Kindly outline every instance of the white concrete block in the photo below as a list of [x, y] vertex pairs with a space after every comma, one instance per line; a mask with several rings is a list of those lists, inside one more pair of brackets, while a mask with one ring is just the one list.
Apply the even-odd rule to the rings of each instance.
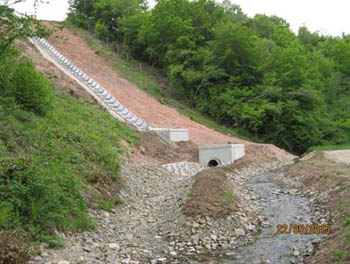
[[189, 139], [189, 134], [188, 129], [180, 129], [162, 128], [152, 128], [152, 130], [166, 140], [171, 142], [175, 142], [188, 141]]
[[241, 158], [245, 155], [245, 149], [243, 144], [225, 144], [221, 145], [215, 145], [203, 146], [199, 147], [199, 160], [201, 164], [214, 167], [216, 166], [225, 165], [232, 163]]

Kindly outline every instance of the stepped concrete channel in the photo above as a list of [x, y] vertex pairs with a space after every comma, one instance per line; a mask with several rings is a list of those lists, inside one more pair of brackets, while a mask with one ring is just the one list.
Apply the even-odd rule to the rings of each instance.
[[[188, 129], [153, 128], [145, 121], [138, 117], [123, 105], [123, 104], [110, 94], [100, 85], [91, 78], [72, 62], [64, 56], [43, 38], [31, 38], [32, 42], [46, 58], [52, 62], [72, 78], [74, 79], [90, 94], [114, 117], [122, 121], [129, 123], [139, 131], [144, 131], [151, 130], [167, 141], [172, 142], [189, 141]], [[162, 167], [168, 170], [178, 176], [191, 176], [196, 174], [207, 167], [196, 163], [184, 161], [182, 162], [162, 165]], [[44, 55], [50, 55], [48, 57]]]
[[[312, 254], [314, 246], [318, 244], [322, 237], [318, 235], [275, 235], [277, 224], [296, 223], [324, 223], [324, 218], [320, 220], [317, 208], [305, 197], [295, 189], [292, 188], [282, 180], [283, 171], [277, 170], [254, 176], [244, 183], [245, 188], [256, 194], [260, 208], [264, 208], [263, 212], [265, 219], [262, 231], [251, 245], [244, 244], [233, 252], [227, 252], [227, 258], [209, 259], [209, 263], [241, 264], [262, 263], [278, 264], [303, 263], [303, 257]], [[129, 179], [141, 188], [133, 196], [135, 200], [134, 206], [140, 206], [145, 211], [144, 215], [153, 216], [153, 209], [159, 210], [161, 215], [179, 208], [180, 204], [176, 204], [172, 210], [167, 209], [163, 212], [158, 208], [168, 201], [181, 201], [175, 196], [170, 200], [163, 192], [167, 187], [169, 193], [178, 189], [175, 182], [182, 182], [184, 189], [179, 195], [182, 199], [188, 177], [196, 174], [210, 165], [218, 166], [231, 163], [245, 155], [244, 144], [230, 144], [225, 145], [203, 146], [199, 148], [200, 160], [202, 164], [185, 161], [160, 166], [168, 171], [168, 178], [164, 177], [163, 172], [155, 173], [149, 168], [145, 168], [149, 176], [141, 180], [137, 168], [132, 170]], [[31, 39], [44, 57], [52, 62], [67, 74], [73, 78], [115, 117], [131, 124], [139, 131], [153, 130], [164, 139], [175, 142], [188, 140], [188, 129], [154, 129], [146, 122], [138, 117], [64, 56], [45, 40], [40, 38]], [[124, 210], [129, 211], [129, 215], [122, 211], [121, 215], [110, 220], [110, 214], [106, 212], [102, 219], [98, 212], [96, 218], [100, 217], [103, 225], [110, 225], [113, 220], [118, 228], [108, 229], [111, 233], [111, 238], [104, 231], [105, 240], [98, 238], [99, 244], [116, 239], [115, 231], [131, 223], [130, 219], [131, 211], [135, 214], [135, 219], [139, 217], [135, 208], [128, 206], [123, 206]], [[157, 203], [150, 203], [150, 206], [144, 207], [144, 199], [155, 197]], [[85, 255], [95, 249], [85, 246], [77, 254]], [[55, 263], [53, 262], [45, 262], [46, 255], [35, 259], [36, 263]], [[120, 247], [115, 243], [109, 243], [108, 247], [110, 251]], [[129, 256], [120, 263], [141, 263], [137, 261], [131, 262]], [[182, 263], [204, 263], [194, 259]], [[72, 236], [73, 244], [79, 246], [82, 241], [75, 241]], [[151, 183], [145, 190], [145, 183], [151, 178]], [[123, 245], [128, 243], [121, 237], [119, 243]], [[149, 263], [165, 263], [159, 259]], [[88, 237], [85, 244], [91, 240], [89, 233], [84, 235]], [[80, 263], [102, 263], [94, 261], [78, 262]], [[120, 223], [123, 215], [125, 219], [124, 225]], [[129, 235], [123, 228], [120, 233]], [[150, 192], [157, 192], [155, 196], [150, 196]], [[160, 181], [163, 185], [154, 188]], [[139, 199], [140, 193], [144, 194], [143, 199]], [[59, 261], [58, 263], [71, 263], [67, 261]], [[155, 241], [152, 229], [152, 236], [151, 241]], [[132, 231], [136, 226], [131, 226]], [[165, 223], [171, 223], [166, 219]], [[55, 258], [60, 257], [53, 254]], [[134, 236], [130, 236], [129, 240]], [[176, 261], [172, 263], [180, 263]]]
[[124, 105], [105, 90], [102, 86], [98, 84], [78, 67], [72, 62], [61, 54], [51, 45], [44, 39], [40, 38], [32, 38], [33, 43], [40, 47], [39, 50], [45, 52], [56, 62], [55, 64], [64, 68], [65, 72], [69, 72], [71, 76], [73, 75], [75, 80], [76, 80], [82, 84], [84, 88], [88, 87], [88, 92], [94, 96], [108, 111], [113, 113], [112, 115], [129, 123], [133, 126], [140, 131], [147, 131], [150, 127], [148, 123], [138, 117], [128, 109]]
[[[145, 131], [149, 130], [153, 131], [168, 142], [172, 142], [189, 141], [189, 135], [188, 129], [156, 128], [152, 128], [147, 122], [138, 117], [108, 92], [100, 85], [85, 73], [71, 61], [64, 56], [43, 38], [31, 38], [32, 42], [38, 49], [46, 59], [48, 59], [68, 75], [75, 80], [91, 95], [114, 117], [120, 120], [128, 123], [140, 131]], [[214, 167], [229, 164], [244, 156], [244, 144], [228, 144], [224, 145], [204, 146], [199, 148], [200, 164], [186, 161], [164, 165], [162, 166], [176, 175], [183, 176], [191, 176], [196, 174], [208, 166]]]

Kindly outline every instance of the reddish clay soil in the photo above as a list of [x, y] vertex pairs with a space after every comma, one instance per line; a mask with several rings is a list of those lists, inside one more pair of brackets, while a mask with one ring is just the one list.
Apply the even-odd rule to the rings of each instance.
[[53, 64], [44, 58], [36, 48], [28, 41], [21, 40], [16, 42], [16, 46], [23, 52], [24, 56], [32, 60], [35, 64], [37, 70], [45, 75], [54, 83], [57, 90], [62, 91], [69, 94], [75, 98], [81, 98], [85, 101], [102, 109], [94, 97], [93, 97], [88, 93], [75, 81], [64, 73], [58, 68]]
[[155, 134], [154, 132], [149, 131], [147, 132], [142, 132], [140, 136], [140, 140], [137, 147], [128, 151], [132, 155], [128, 161], [135, 164], [139, 163], [150, 164], [163, 164], [183, 161], [185, 160], [193, 162], [198, 162], [198, 147], [194, 143], [190, 141], [186, 142], [170, 143]]
[[198, 145], [223, 144], [228, 142], [243, 143], [254, 146], [254, 149], [258, 148], [275, 154], [276, 158], [280, 159], [291, 158], [290, 154], [272, 145], [265, 145], [249, 143], [241, 139], [227, 136], [201, 125], [182, 115], [174, 109], [161, 103], [151, 96], [120, 76], [114, 71], [104, 59], [93, 51], [88, 45], [81, 34], [66, 28], [61, 31], [57, 31], [55, 35], [48, 39], [50, 43], [65, 56], [71, 60], [87, 74], [124, 104], [128, 108], [138, 116], [146, 121], [153, 127], [182, 128], [188, 128], [191, 141]]
[[197, 144], [201, 145], [221, 143], [225, 143], [229, 141], [238, 142], [245, 142], [237, 138], [232, 138], [217, 132], [199, 124], [194, 122], [188, 118], [183, 116], [174, 109], [162, 104], [157, 100], [143, 91], [139, 89], [133, 84], [122, 78], [112, 69], [108, 65], [105, 60], [94, 52], [88, 45], [79, 33], [74, 33], [69, 29], [66, 28], [61, 31], [56, 32], [55, 37], [49, 38], [49, 42], [60, 52], [72, 61], [88, 75], [105, 88], [110, 93], [120, 100], [124, 105], [138, 116], [147, 121], [153, 127], [180, 128], [188, 128], [190, 133], [191, 140]]
[[[236, 198], [232, 191], [232, 187], [227, 179], [226, 170], [222, 168], [216, 168], [214, 169], [204, 170], [195, 176], [195, 182], [192, 187], [191, 192], [183, 207], [183, 213], [187, 216], [196, 217], [197, 215], [208, 216], [218, 219], [231, 214], [237, 209]], [[226, 198], [231, 196], [233, 200]]]

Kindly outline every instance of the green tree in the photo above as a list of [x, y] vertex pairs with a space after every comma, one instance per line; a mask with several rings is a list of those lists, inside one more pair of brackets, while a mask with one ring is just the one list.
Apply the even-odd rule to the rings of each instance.
[[[12, 8], [6, 5], [0, 5], [0, 25], [1, 23], [0, 32], [0, 57], [2, 56], [15, 40], [20, 38], [35, 37], [40, 37], [48, 35], [49, 31], [37, 20], [31, 17], [27, 16], [17, 16]], [[11, 3], [13, 4], [19, 2], [19, 1]]]

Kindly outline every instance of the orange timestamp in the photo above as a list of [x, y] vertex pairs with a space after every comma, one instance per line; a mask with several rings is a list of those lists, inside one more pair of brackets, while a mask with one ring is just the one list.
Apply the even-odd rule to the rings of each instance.
[[307, 225], [301, 224], [278, 224], [277, 226], [277, 230], [276, 234], [286, 235], [289, 234], [310, 235], [314, 234], [327, 235], [331, 233], [331, 229], [330, 225], [322, 224], [323, 225], [309, 224], [305, 224]]

